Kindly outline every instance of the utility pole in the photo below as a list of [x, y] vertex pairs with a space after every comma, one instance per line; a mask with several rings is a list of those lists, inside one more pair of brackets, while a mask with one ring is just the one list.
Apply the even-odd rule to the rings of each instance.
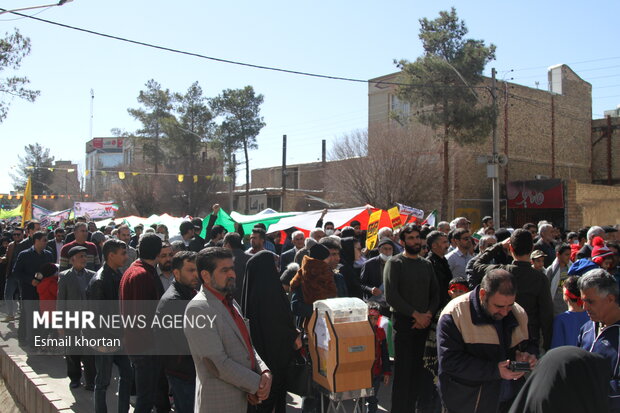
[[284, 211], [284, 207], [286, 190], [286, 178], [287, 174], [286, 167], [287, 142], [287, 135], [283, 135], [282, 146], [282, 161], [281, 174], [282, 184], [281, 201], [280, 212]]
[[90, 123], [89, 140], [93, 140], [93, 133], [94, 103], [94, 89], [91, 88], [90, 91], [91, 96], [90, 109]]
[[492, 157], [491, 162], [488, 166], [488, 175], [492, 181], [492, 188], [493, 220], [495, 228], [499, 228], [500, 223], [499, 178], [499, 159], [497, 139], [497, 112], [498, 114], [497, 103], [496, 70], [492, 67], [492, 79], [491, 94], [494, 114], [493, 118], [492, 133]]
[[234, 191], [236, 180], [236, 155], [232, 153], [232, 163], [229, 167], [229, 180], [230, 178], [229, 185], [229, 210], [233, 212], [234, 200]]

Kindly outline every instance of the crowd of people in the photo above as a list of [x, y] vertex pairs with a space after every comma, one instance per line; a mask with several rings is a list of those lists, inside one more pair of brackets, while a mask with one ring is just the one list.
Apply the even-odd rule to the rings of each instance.
[[[163, 224], [145, 228], [112, 223], [101, 228], [81, 217], [53, 228], [44, 228], [34, 219], [21, 225], [1, 223], [0, 272], [5, 317], [1, 322], [18, 323], [19, 345], [36, 354], [35, 331], [24, 303], [40, 302], [40, 310], [70, 310], [74, 302], [113, 303], [104, 310], [122, 315], [146, 311], [138, 306], [151, 301], [150, 314], [209, 315], [210, 327], [155, 328], [146, 335], [128, 329], [93, 333], [118, 335], [123, 344], [114, 349], [95, 349], [86, 355], [66, 349], [67, 375], [72, 389], [92, 391], [94, 412], [107, 412], [106, 397], [114, 365], [118, 368], [117, 411], [126, 412], [132, 403], [136, 412], [208, 412], [285, 412], [287, 392], [292, 390], [291, 365], [307, 358], [307, 324], [317, 300], [352, 296], [366, 301], [375, 337], [375, 362], [371, 371], [374, 396], [365, 399], [369, 413], [378, 411], [380, 386], [391, 383], [391, 412], [530, 412], [571, 410], [620, 412], [620, 307], [619, 302], [620, 260], [617, 228], [594, 226], [567, 233], [548, 221], [525, 224], [522, 228], [496, 227], [491, 217], [485, 217], [476, 233], [465, 216], [433, 225], [406, 224], [399, 229], [380, 228], [373, 249], [367, 249], [366, 234], [356, 220], [341, 228], [324, 221], [325, 211], [310, 233], [295, 229], [270, 234], [264, 224], [256, 224], [247, 235], [239, 225], [233, 233], [216, 224], [219, 208], [216, 203], [207, 222], [197, 218], [183, 222], [174, 237]], [[302, 412], [320, 411], [322, 394], [312, 387], [303, 393]], [[173, 342], [182, 350], [169, 356], [155, 350]], [[62, 330], [53, 335], [85, 334]], [[205, 226], [207, 238], [199, 236]]]

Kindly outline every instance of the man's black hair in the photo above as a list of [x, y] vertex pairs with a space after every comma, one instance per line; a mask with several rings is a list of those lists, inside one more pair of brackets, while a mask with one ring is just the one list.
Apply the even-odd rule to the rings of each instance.
[[211, 240], [214, 239], [221, 234], [226, 232], [226, 230], [223, 226], [219, 225], [214, 225], [211, 230], [210, 233], [210, 238]]
[[445, 237], [448, 236], [444, 233], [436, 230], [429, 233], [426, 239], [429, 249], [431, 249], [434, 243], [438, 241], [441, 237]]
[[513, 249], [516, 256], [528, 255], [532, 252], [533, 248], [533, 242], [531, 233], [525, 229], [516, 229], [513, 233], [510, 238], [510, 243]]
[[29, 231], [33, 230], [35, 228], [36, 224], [40, 224], [40, 222], [36, 220], [32, 220], [28, 222], [26, 226], [26, 229]]
[[257, 234], [262, 240], [266, 240], [266, 233], [265, 229], [258, 227], [255, 226], [252, 230], [252, 234]]
[[578, 239], [578, 241], [585, 240], [587, 240], [587, 233], [590, 227], [583, 227], [585, 228], [580, 228], [577, 233]]
[[[464, 228], [458, 228], [454, 230], [453, 237], [454, 239], [459, 240], [467, 233], [470, 231]], [[530, 236], [531, 238], [531, 235]]]
[[185, 261], [195, 262], [197, 257], [197, 253], [193, 251], [179, 251], [173, 256], [171, 266], [172, 266], [172, 270], [176, 269], [181, 270], [183, 266]]
[[329, 225], [330, 225], [335, 228], [335, 226], [333, 222], [329, 221], [327, 221], [326, 223], [325, 221], [324, 228], [328, 226]]
[[414, 232], [416, 232], [420, 233], [421, 231], [421, 227], [415, 224], [408, 224], [401, 228], [401, 229], [399, 233], [399, 239], [404, 242], [407, 234]]
[[484, 289], [487, 294], [487, 298], [497, 293], [508, 296], [512, 296], [516, 295], [517, 290], [515, 281], [513, 275], [507, 271], [502, 269], [495, 269], [488, 272], [483, 278], [481, 282], [481, 289]]
[[47, 239], [47, 236], [45, 232], [41, 231], [38, 231], [34, 233], [33, 237], [33, 241], [35, 241], [43, 238]]
[[58, 227], [54, 230], [54, 234], [57, 234], [63, 232], [61, 233], [65, 233], [65, 232], [64, 228]]
[[238, 233], [234, 232], [230, 232], [225, 235], [223, 241], [224, 239], [224, 244], [228, 243], [232, 249], [243, 249], [243, 246], [241, 237]]
[[138, 254], [141, 259], [155, 260], [161, 251], [162, 245], [162, 240], [157, 234], [153, 233], [148, 233], [141, 237], [138, 246]]
[[110, 253], [114, 253], [120, 249], [127, 249], [127, 246], [125, 242], [117, 239], [111, 238], [110, 238], [103, 244], [102, 253], [104, 260], [108, 260], [107, 259]]
[[561, 254], [568, 250], [570, 251], [571, 249], [570, 245], [565, 243], [563, 243], [556, 246], [555, 250], [557, 254]]
[[191, 230], [193, 230], [195, 229], [194, 224], [190, 221], [183, 221], [180, 225], [179, 229], [180, 233], [182, 236], [186, 234]]
[[198, 276], [202, 284], [204, 282], [200, 273], [204, 270], [212, 274], [217, 267], [217, 261], [224, 259], [233, 259], [232, 251], [221, 247], [209, 247], [204, 249], [197, 253], [196, 261]]
[[267, 229], [264, 223], [256, 223], [253, 228], [255, 229], [258, 228], [263, 229], [265, 232]]

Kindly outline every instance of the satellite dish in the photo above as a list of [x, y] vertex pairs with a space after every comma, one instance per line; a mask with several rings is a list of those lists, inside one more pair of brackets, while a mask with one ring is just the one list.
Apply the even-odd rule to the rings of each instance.
[[499, 154], [498, 157], [498, 162], [499, 166], [504, 167], [506, 166], [508, 162], [508, 158], [507, 155], [503, 154]]

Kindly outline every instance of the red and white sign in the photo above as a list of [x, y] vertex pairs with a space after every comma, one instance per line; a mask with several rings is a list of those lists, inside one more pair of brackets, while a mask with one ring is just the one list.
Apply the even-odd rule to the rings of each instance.
[[508, 207], [521, 209], [528, 208], [564, 208], [563, 191], [563, 185], [561, 179], [549, 179], [547, 180], [519, 181], [508, 182], [507, 187]]

